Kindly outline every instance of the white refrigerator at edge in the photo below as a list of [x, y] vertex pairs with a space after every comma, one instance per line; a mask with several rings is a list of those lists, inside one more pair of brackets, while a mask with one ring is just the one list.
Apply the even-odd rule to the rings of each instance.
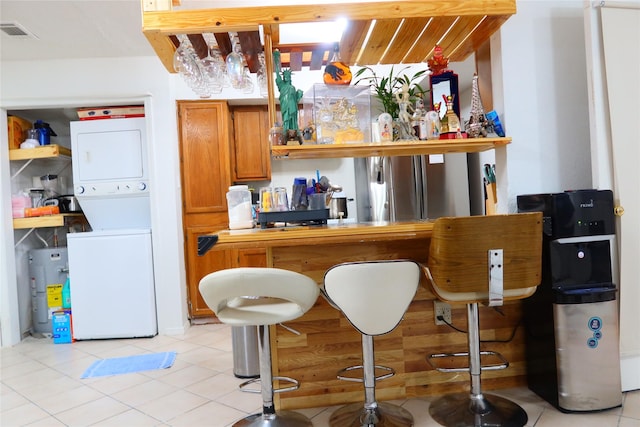
[[152, 257], [151, 231], [147, 229], [117, 229], [78, 233], [69, 233], [68, 238], [69, 261], [70, 287], [74, 338], [79, 340], [88, 339], [147, 337], [157, 335], [156, 307]]

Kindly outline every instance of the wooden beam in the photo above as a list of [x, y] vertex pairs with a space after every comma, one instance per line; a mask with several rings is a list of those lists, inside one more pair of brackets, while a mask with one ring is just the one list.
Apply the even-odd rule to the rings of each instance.
[[411, 46], [416, 41], [428, 24], [430, 20], [430, 18], [419, 17], [421, 18], [409, 18], [405, 19], [392, 43], [389, 47], [385, 55], [380, 62], [383, 64], [397, 64], [401, 63], [406, 53], [406, 48]]
[[490, 38], [508, 18], [508, 16], [486, 16], [482, 22], [477, 26], [476, 30], [472, 33], [464, 44], [451, 54], [450, 59], [452, 61], [458, 62], [463, 60], [480, 48], [484, 42]]
[[228, 33], [214, 33], [215, 38], [219, 49], [224, 59], [232, 50], [232, 44]]
[[293, 71], [300, 71], [302, 68], [302, 51], [298, 50], [295, 50], [290, 52], [289, 64], [289, 68]]
[[429, 56], [438, 42], [440, 35], [447, 31], [454, 22], [456, 17], [446, 17], [436, 20], [432, 20], [414, 45], [405, 56], [403, 60], [404, 63], [419, 63], [423, 61], [425, 57]]
[[310, 70], [320, 70], [323, 64], [328, 51], [327, 49], [317, 48], [312, 51], [312, 55], [309, 67]]
[[355, 64], [368, 32], [371, 22], [370, 20], [359, 20], [355, 21], [350, 21], [342, 36], [340, 43], [340, 54], [342, 61], [349, 65], [353, 65]]
[[398, 27], [401, 23], [403, 19], [383, 19], [377, 21], [371, 32], [367, 45], [362, 51], [359, 61], [366, 64], [377, 64], [382, 58]]
[[238, 36], [242, 52], [243, 53], [249, 69], [251, 73], [256, 73], [260, 66], [258, 55], [263, 49], [260, 42], [259, 31], [251, 31], [249, 32], [238, 32]]
[[163, 35], [150, 33], [148, 34], [144, 33], [145, 36], [153, 48], [162, 63], [169, 73], [176, 73], [173, 64], [173, 57], [176, 47], [171, 40], [171, 39]]
[[[445, 36], [439, 43], [445, 57], [448, 57], [450, 61], [454, 61], [451, 57], [453, 52], [455, 52], [456, 48], [469, 36], [470, 30], [474, 28], [479, 24], [483, 17], [479, 16], [475, 16], [471, 17], [460, 17]], [[426, 61], [427, 57], [424, 57], [421, 62]]]
[[271, 35], [271, 27], [264, 27], [264, 41], [265, 63], [267, 78], [267, 97], [269, 117], [269, 124], [270, 128], [273, 127], [276, 121], [276, 110], [275, 99], [274, 80], [273, 47]]
[[204, 38], [201, 34], [189, 34], [188, 37], [192, 45], [197, 56], [202, 59], [208, 56], [209, 48]]
[[396, 19], [407, 17], [494, 15], [510, 15], [516, 12], [515, 0], [495, 0], [491, 2], [491, 7], [487, 7], [486, 2], [475, 0], [396, 0], [391, 1], [332, 4], [321, 3], [315, 4], [229, 8], [196, 9], [165, 11], [151, 11], [143, 13], [143, 31], [170, 34], [230, 31], [244, 31], [257, 30], [259, 25], [310, 22], [324, 22], [346, 17], [351, 20], [369, 20], [381, 18]]

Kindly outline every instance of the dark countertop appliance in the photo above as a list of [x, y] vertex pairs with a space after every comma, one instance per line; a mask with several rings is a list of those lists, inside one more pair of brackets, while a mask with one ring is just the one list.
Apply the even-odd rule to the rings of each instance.
[[543, 211], [543, 247], [542, 282], [533, 296], [523, 301], [526, 342], [527, 375], [529, 388], [564, 412], [580, 412], [606, 410], [622, 404], [620, 370], [618, 305], [616, 300], [617, 290], [614, 278], [615, 252], [615, 222], [612, 191], [592, 189], [550, 194], [521, 195], [517, 197], [518, 212]]

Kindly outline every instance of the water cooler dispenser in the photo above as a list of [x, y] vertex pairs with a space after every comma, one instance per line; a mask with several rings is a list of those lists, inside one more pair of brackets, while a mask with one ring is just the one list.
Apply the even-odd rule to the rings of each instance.
[[620, 406], [622, 402], [620, 368], [617, 290], [614, 278], [615, 230], [612, 192], [608, 190], [579, 190], [553, 194], [522, 195], [517, 197], [518, 212], [542, 211], [544, 220], [543, 231], [544, 235], [542, 273], [542, 282], [533, 296], [523, 301], [526, 341], [527, 376], [529, 388], [563, 412], [598, 411]]
[[36, 333], [52, 333], [52, 324], [48, 304], [47, 286], [56, 284], [61, 285], [66, 281], [68, 274], [68, 256], [66, 247], [53, 247], [51, 248], [34, 249], [29, 252], [29, 271], [32, 305], [32, 330]]

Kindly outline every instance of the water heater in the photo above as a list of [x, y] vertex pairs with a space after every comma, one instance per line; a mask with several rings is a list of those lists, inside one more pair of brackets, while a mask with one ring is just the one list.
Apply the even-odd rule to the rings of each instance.
[[52, 334], [51, 312], [52, 313], [48, 304], [47, 286], [52, 285], [62, 285], [66, 281], [68, 273], [68, 256], [66, 247], [52, 247], [48, 248], [36, 249], [29, 251], [29, 269], [30, 285], [32, 304], [32, 332]]

